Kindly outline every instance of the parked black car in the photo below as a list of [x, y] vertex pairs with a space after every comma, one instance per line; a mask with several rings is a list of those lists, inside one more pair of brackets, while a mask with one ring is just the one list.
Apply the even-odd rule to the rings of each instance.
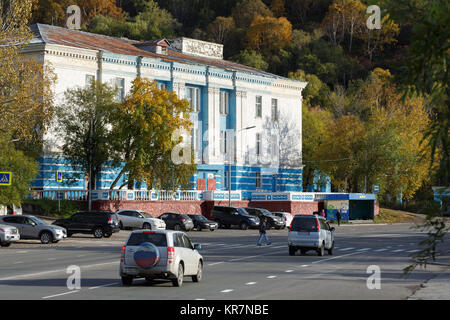
[[234, 207], [218, 206], [214, 206], [211, 212], [211, 219], [218, 223], [219, 228], [228, 228], [233, 225], [237, 225], [240, 229], [245, 230], [249, 228], [257, 228], [260, 222], [258, 217], [250, 216], [247, 211], [243, 208]]
[[205, 216], [198, 214], [189, 214], [188, 216], [191, 218], [194, 224], [194, 228], [199, 231], [203, 229], [208, 229], [211, 231], [218, 229], [218, 223], [214, 221], [210, 220], [208, 220]]
[[67, 236], [69, 237], [76, 233], [93, 234], [95, 238], [110, 237], [114, 233], [120, 232], [119, 223], [120, 220], [116, 214], [110, 211], [82, 211], [84, 212], [79, 212], [66, 219], [59, 219], [53, 222], [53, 224], [63, 227], [67, 230]]
[[180, 230], [189, 231], [193, 229], [194, 228], [194, 224], [192, 220], [189, 216], [185, 214], [173, 213], [163, 213], [163, 214], [158, 217], [158, 218], [163, 220], [166, 224], [166, 229], [171, 229], [179, 231]]
[[283, 227], [284, 223], [283, 219], [279, 217], [274, 215], [269, 211], [265, 209], [261, 208], [248, 208], [250, 207], [244, 209], [250, 214], [250, 215], [259, 217], [261, 221], [264, 217], [267, 218], [268, 229], [269, 228], [281, 229]]

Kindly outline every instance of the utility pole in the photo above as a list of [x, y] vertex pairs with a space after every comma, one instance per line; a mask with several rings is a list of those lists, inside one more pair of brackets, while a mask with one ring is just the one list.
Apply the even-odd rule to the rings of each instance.
[[91, 211], [92, 207], [92, 194], [91, 196], [92, 190], [92, 168], [93, 154], [92, 156], [93, 150], [92, 146], [93, 134], [93, 120], [92, 115], [90, 120], [89, 135], [89, 172], [88, 191], [88, 211]]

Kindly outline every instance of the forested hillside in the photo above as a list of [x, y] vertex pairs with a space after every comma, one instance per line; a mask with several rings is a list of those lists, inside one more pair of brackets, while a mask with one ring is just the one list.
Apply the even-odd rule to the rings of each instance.
[[[405, 198], [430, 198], [430, 185], [448, 185], [449, 160], [448, 133], [448, 47], [449, 3], [442, 0], [387, 0], [371, 1], [349, 0], [107, 0], [36, 0], [33, 13], [33, 22], [65, 26], [66, 8], [75, 2], [82, 10], [82, 29], [91, 32], [139, 40], [144, 40], [184, 36], [224, 44], [224, 58], [284, 76], [309, 82], [304, 92], [303, 117], [303, 145], [304, 185], [312, 184], [314, 170], [318, 169], [333, 178], [333, 191], [370, 192], [373, 184], [380, 184], [381, 193]], [[369, 15], [365, 10], [374, 3], [381, 8], [381, 29], [369, 29], [366, 24]]]

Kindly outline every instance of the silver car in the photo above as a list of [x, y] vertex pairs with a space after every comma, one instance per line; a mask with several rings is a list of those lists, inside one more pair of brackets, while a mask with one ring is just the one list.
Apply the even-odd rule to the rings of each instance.
[[334, 244], [334, 233], [335, 227], [331, 228], [326, 220], [322, 217], [314, 215], [296, 215], [292, 221], [292, 223], [289, 228], [288, 239], [289, 253], [291, 256], [295, 255], [296, 251], [300, 249], [301, 254], [305, 254], [308, 250], [316, 250], [319, 256], [323, 256], [326, 248], [328, 254], [332, 255]]
[[9, 215], [0, 217], [0, 223], [16, 227], [19, 231], [21, 239], [38, 239], [44, 244], [52, 243], [56, 243], [61, 240], [67, 237], [67, 233], [65, 228], [54, 225], [49, 225], [37, 218], [33, 216], [21, 215]]
[[147, 229], [154, 230], [158, 229], [165, 230], [166, 226], [165, 222], [161, 219], [151, 217], [148, 213], [138, 210], [133, 210], [123, 209], [116, 212], [120, 219], [120, 223], [119, 224], [121, 229], [127, 228], [138, 229]]
[[136, 230], [131, 233], [122, 249], [122, 253], [119, 272], [123, 285], [131, 285], [134, 278], [144, 278], [148, 281], [155, 279], [170, 279], [174, 286], [178, 287], [182, 285], [184, 276], [191, 276], [194, 282], [198, 282], [202, 279], [203, 269], [203, 257], [196, 251], [201, 248], [199, 244], [193, 245], [188, 237], [185, 233], [179, 231], [165, 230], [157, 230], [153, 231], [143, 230]]
[[0, 224], [0, 245], [3, 247], [8, 247], [12, 244], [10, 243], [20, 240], [20, 235], [17, 228], [8, 225]]

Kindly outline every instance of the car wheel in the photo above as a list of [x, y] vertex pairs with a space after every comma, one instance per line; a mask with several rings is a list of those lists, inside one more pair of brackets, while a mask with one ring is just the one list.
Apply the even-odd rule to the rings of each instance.
[[122, 276], [121, 279], [122, 285], [128, 286], [132, 284], [133, 280], [133, 277], [129, 276]]
[[327, 249], [329, 255], [332, 255], [333, 254], [334, 242], [334, 240], [330, 249]]
[[119, 223], [119, 226], [120, 230], [124, 230], [123, 224], [121, 220]]
[[178, 272], [177, 277], [176, 279], [172, 279], [173, 286], [177, 287], [181, 287], [183, 282], [184, 273], [184, 269], [182, 264], [180, 263], [178, 267]]
[[198, 267], [197, 274], [193, 276], [192, 277], [193, 282], [197, 282], [201, 281], [203, 272], [203, 265], [201, 261], [198, 262]]
[[52, 242], [53, 238], [51, 233], [49, 232], [42, 232], [40, 236], [40, 240], [42, 244], [47, 244], [51, 242]]
[[248, 228], [248, 224], [245, 222], [241, 222], [240, 227], [241, 230], [247, 230]]
[[289, 247], [289, 254], [290, 256], [294, 256], [297, 250], [296, 247], [290, 246]]
[[102, 238], [103, 236], [103, 232], [102, 228], [98, 227], [99, 228], [95, 228], [93, 231], [93, 234], [95, 238]]
[[196, 229], [198, 230], [196, 231], [202, 231], [202, 229], [201, 225], [198, 225]]
[[0, 242], [1, 247], [9, 247], [11, 244], [11, 242], [2, 242], [1, 244]]
[[51, 242], [56, 243], [60, 242], [58, 241], [60, 240], [54, 240]]
[[324, 254], [324, 244], [322, 244], [317, 250], [318, 256], [323, 256]]
[[151, 230], [152, 228], [150, 224], [148, 223], [144, 223], [142, 228], [145, 229]]
[[181, 230], [181, 226], [179, 224], [175, 224], [174, 226], [174, 230], [179, 231]]

